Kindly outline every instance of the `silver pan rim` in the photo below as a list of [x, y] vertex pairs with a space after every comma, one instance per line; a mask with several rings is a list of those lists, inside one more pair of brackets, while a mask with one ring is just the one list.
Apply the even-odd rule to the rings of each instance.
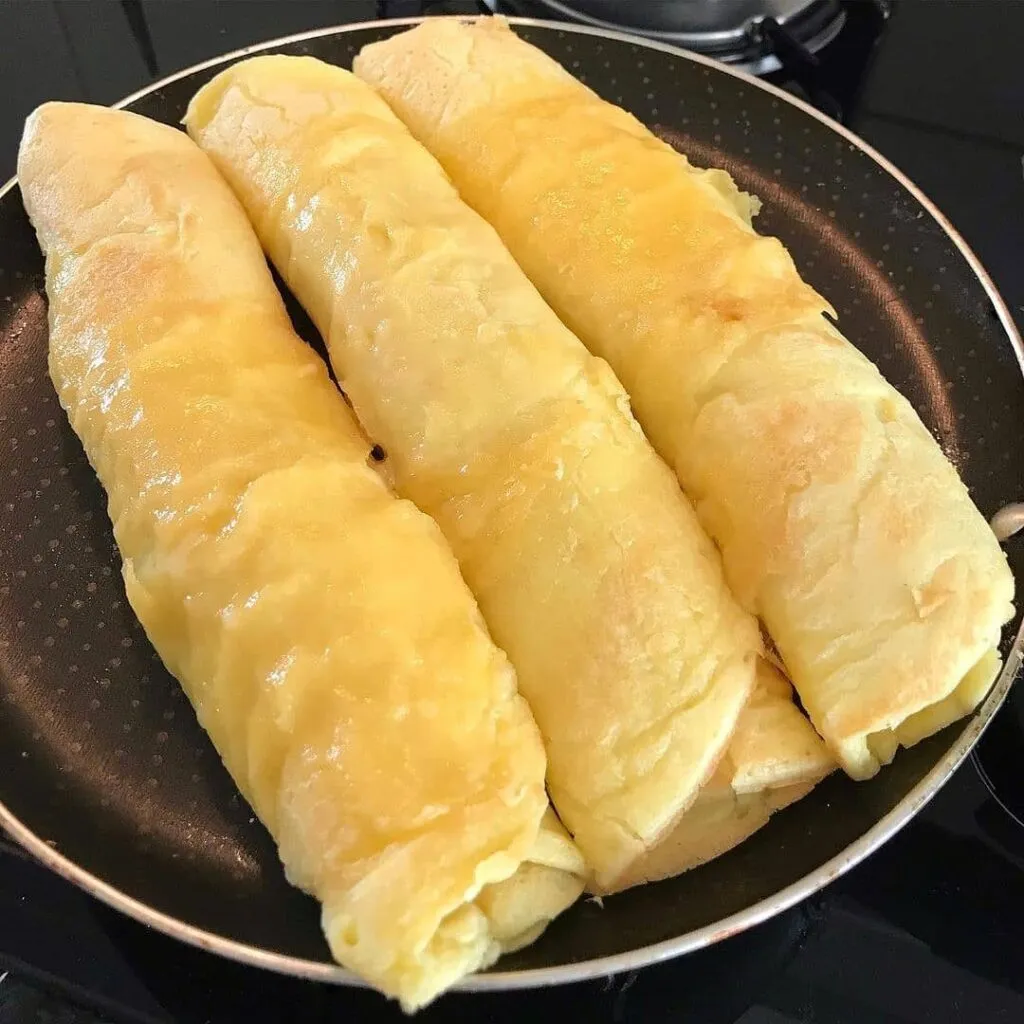
[[[1024, 625], [1023, 621], [992, 691], [939, 762], [890, 812], [840, 853], [786, 888], [726, 918], [685, 934], [623, 953], [559, 966], [477, 974], [462, 980], [453, 991], [495, 991], [533, 988], [578, 982], [633, 970], [701, 949], [744, 931], [788, 909], [848, 872], [892, 837], [930, 801], [970, 753], [1007, 696], [1024, 659]], [[77, 865], [33, 832], [0, 801], [0, 826], [45, 866], [113, 908], [176, 939], [234, 961], [307, 980], [367, 988], [356, 975], [334, 964], [287, 955], [240, 942], [190, 924], [140, 901]], [[764, 91], [811, 116], [868, 156], [911, 194], [945, 232], [983, 286], [1016, 355], [1019, 369], [1024, 378], [1024, 343], [1005, 302], [984, 267], [957, 230], [920, 188], [879, 152], [846, 127], [778, 87], [715, 60], [660, 41], [591, 26], [524, 17], [507, 18], [511, 25], [608, 39], [666, 53], [713, 69]], [[112, 106], [118, 110], [176, 81], [202, 71], [295, 42], [371, 29], [412, 26], [432, 18], [409, 17], [358, 22], [293, 34], [241, 48], [175, 72], [123, 98]], [[14, 176], [0, 188], [0, 200], [18, 184]]]

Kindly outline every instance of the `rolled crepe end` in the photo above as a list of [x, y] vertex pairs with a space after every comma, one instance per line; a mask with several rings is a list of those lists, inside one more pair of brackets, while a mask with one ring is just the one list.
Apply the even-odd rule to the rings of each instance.
[[768, 822], [770, 815], [806, 795], [822, 779], [837, 767], [825, 744], [793, 703], [790, 683], [765, 659], [759, 661], [755, 693], [740, 717], [728, 751], [711, 780], [661, 843], [631, 865], [609, 885], [589, 887], [593, 893], [610, 894], [640, 884], [676, 876], [731, 850]]
[[[437, 899], [429, 897], [430, 884], [421, 877], [368, 879], [344, 900], [324, 901], [323, 926], [333, 956], [399, 1003], [406, 1012], [413, 1012], [425, 1006], [467, 974], [484, 969], [504, 953], [524, 947], [538, 937], [555, 917], [572, 904], [583, 890], [584, 860], [549, 806], [523, 861], [503, 850], [479, 863], [463, 899], [437, 914]], [[385, 885], [394, 898], [384, 915], [367, 914], [361, 902], [374, 899], [373, 884]], [[393, 930], [396, 915], [404, 919], [404, 932], [418, 937], [414, 942], [383, 941], [379, 931]]]
[[556, 867], [534, 863], [524, 863], [512, 878], [487, 887], [475, 902], [488, 919], [493, 937], [498, 943], [502, 953], [512, 952], [531, 944], [544, 930], [548, 924], [579, 897], [584, 887], [582, 873], [574, 874]]
[[610, 887], [598, 890], [588, 887], [588, 893], [601, 896], [611, 895], [639, 885], [669, 879], [717, 858], [738, 846], [766, 824], [774, 813], [806, 796], [828, 772], [821, 776], [802, 782], [747, 794], [738, 794], [731, 790], [696, 805], [669, 837], [646, 858], [637, 862]]
[[[590, 893], [616, 892], [629, 886], [623, 880], [641, 876], [652, 859], [660, 862], [665, 856], [660, 852], [695, 805], [728, 758], [729, 746], [734, 740], [756, 684], [763, 661], [756, 653], [756, 627], [751, 619], [750, 647], [727, 661], [718, 674], [714, 700], [703, 701], [703, 706], [678, 709], [661, 724], [661, 736], [670, 740], [679, 721], [690, 719], [690, 730], [696, 721], [703, 741], [698, 751], [687, 743], [659, 761], [655, 769], [634, 783], [629, 791], [630, 803], [607, 803], [598, 815], [581, 808], [569, 793], [549, 782], [552, 801], [564, 816], [589, 866], [587, 888]], [[681, 863], [670, 874], [678, 874], [690, 865]]]
[[401, 963], [387, 958], [378, 944], [363, 942], [351, 914], [335, 912], [325, 903], [322, 919], [323, 929], [334, 958], [351, 966], [389, 996], [397, 999], [405, 1013], [412, 1013], [422, 1008], [464, 976], [491, 965], [502, 953], [501, 944], [494, 934], [487, 914], [473, 903], [464, 903], [443, 919], [425, 946]]
[[855, 779], [864, 780], [873, 777], [883, 765], [890, 763], [899, 747], [910, 747], [973, 712], [987, 695], [999, 674], [1003, 662], [997, 649], [990, 649], [968, 671], [949, 695], [909, 715], [895, 725], [868, 733], [863, 733], [842, 742], [834, 744], [836, 755], [846, 772]]
[[539, 936], [550, 922], [577, 899], [583, 891], [586, 866], [583, 857], [550, 807], [545, 812], [539, 831], [527, 859], [511, 877], [485, 887], [475, 901], [488, 918], [493, 934], [504, 954], [527, 946]]

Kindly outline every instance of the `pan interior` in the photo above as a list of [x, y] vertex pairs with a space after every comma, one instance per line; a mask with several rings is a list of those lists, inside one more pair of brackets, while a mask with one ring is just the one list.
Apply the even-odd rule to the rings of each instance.
[[[41, 258], [16, 187], [0, 197], [0, 662], [0, 800], [15, 818], [69, 860], [138, 901], [196, 928], [243, 944], [315, 962], [328, 962], [315, 904], [285, 883], [272, 843], [230, 781], [177, 685], [163, 668], [126, 603], [104, 496], [57, 402], [46, 368], [46, 309]], [[628, 108], [697, 163], [724, 167], [765, 203], [757, 227], [784, 239], [805, 277], [834, 303], [844, 330], [912, 401], [958, 467], [985, 515], [1024, 495], [1024, 473], [1013, 436], [1024, 417], [1024, 391], [1017, 356], [981, 282], [949, 236], [908, 191], [856, 145], [799, 109], [754, 85], [683, 57], [623, 40], [536, 26], [521, 30], [607, 98]], [[797, 882], [843, 851], [901, 802], [953, 746], [963, 727], [956, 726], [906, 752], [869, 784], [833, 777], [735, 851], [695, 872], [606, 900], [603, 907], [582, 900], [533, 946], [500, 964], [502, 970], [573, 964], [639, 949], [713, 924]], [[393, 25], [352, 29], [272, 46], [273, 51], [316, 56], [348, 67], [359, 47], [397, 31]], [[177, 124], [192, 93], [217, 71], [206, 68], [157, 88], [131, 103], [131, 109]], [[1024, 574], [1024, 547], [1013, 545], [1009, 553], [1015, 574]], [[318, 345], [310, 324], [291, 303], [301, 334]]]

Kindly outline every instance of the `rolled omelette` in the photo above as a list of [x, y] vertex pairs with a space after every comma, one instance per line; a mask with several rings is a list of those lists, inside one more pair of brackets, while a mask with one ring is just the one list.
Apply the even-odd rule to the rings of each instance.
[[620, 385], [603, 361], [592, 357], [537, 294], [491, 228], [462, 202], [440, 168], [369, 87], [347, 72], [310, 58], [268, 56], [246, 60], [221, 73], [192, 99], [185, 124], [238, 194], [272, 260], [324, 335], [336, 373], [366, 431], [385, 448], [398, 491], [434, 517], [449, 541], [497, 642], [507, 651], [544, 737], [552, 803], [586, 858], [594, 891], [611, 889], [666, 837], [717, 767], [753, 685], [760, 630], [727, 591], [718, 555], [670, 471], [653, 451], [630, 413]]
[[531, 936], [581, 892], [582, 861], [547, 806], [542, 741], [505, 655], [494, 645], [437, 525], [410, 503], [396, 498], [367, 464], [369, 445], [317, 356], [295, 335], [245, 214], [206, 156], [181, 132], [132, 114], [59, 102], [40, 107], [27, 121], [17, 166], [24, 202], [45, 253], [50, 330], [49, 367], [61, 401], [106, 491], [129, 601], [165, 664], [180, 681], [234, 780], [275, 839], [289, 880], [323, 902], [323, 928], [335, 958], [411, 1010]]
[[490, 221], [540, 291], [592, 352], [606, 358], [624, 384], [639, 420], [659, 453], [671, 464], [723, 555], [728, 582], [744, 606], [763, 620], [811, 718], [850, 776], [868, 778], [896, 752], [971, 711], [998, 675], [1000, 627], [1012, 617], [1013, 579], [997, 542], [955, 471], [912, 407], [823, 315], [829, 305], [802, 281], [781, 242], [756, 234], [751, 225], [751, 202], [722, 170], [699, 170], [623, 110], [601, 100], [544, 53], [519, 39], [502, 20], [432, 19], [413, 30], [365, 47], [355, 61], [356, 73], [376, 88], [415, 135], [439, 159], [465, 200]]
[[613, 891], [675, 875], [709, 861], [735, 847], [767, 823], [771, 815], [805, 796], [817, 783], [835, 769], [836, 764], [823, 741], [793, 702], [791, 685], [767, 659], [759, 659], [755, 689], [742, 713], [726, 753], [714, 774], [670, 834], [643, 862], [619, 879]]

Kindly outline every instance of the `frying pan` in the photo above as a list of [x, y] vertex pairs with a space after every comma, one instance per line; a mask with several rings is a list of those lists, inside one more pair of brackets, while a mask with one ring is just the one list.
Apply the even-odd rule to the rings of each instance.
[[[603, 28], [624, 24], [623, 18], [630, 19], [627, 27], [643, 32], [645, 36], [687, 47], [704, 48], [706, 52], [729, 49], [738, 43], [754, 41], [757, 23], [764, 18], [766, 5], [763, 0], [681, 0], [669, 3], [655, 1], [625, 4], [618, 0], [532, 0], [535, 4], [560, 17]], [[807, 0], [772, 0], [769, 15], [782, 25], [807, 14]], [[830, 40], [842, 25], [843, 17], [835, 19], [835, 5], [831, 6], [824, 21], [824, 37], [817, 41], [822, 45]]]
[[[236, 791], [175, 681], [164, 670], [127, 605], [102, 492], [62, 412], [45, 370], [47, 333], [42, 260], [13, 181], [0, 194], [0, 824], [51, 868], [117, 908], [172, 935], [239, 960], [308, 978], [350, 982], [354, 979], [330, 962], [314, 903], [285, 882], [271, 841]], [[628, 108], [700, 164], [721, 165], [765, 202], [758, 228], [782, 237], [807, 279], [834, 302], [845, 330], [915, 405], [958, 467], [986, 516], [1024, 494], [1024, 469], [1015, 436], [1024, 414], [1021, 341], [992, 283], [957, 234], [911, 183], [852, 134], [770, 86], [666, 46], [598, 30], [516, 18], [517, 29], [611, 100]], [[760, 922], [818, 889], [873, 851], [920, 809], [962, 761], [1007, 693], [1022, 657], [1019, 615], [1004, 633], [1005, 671], [977, 714], [912, 748], [867, 784], [832, 777], [733, 852], [691, 873], [595, 903], [582, 900], [532, 946], [465, 984], [473, 988], [525, 987], [613, 973], [701, 947]], [[415, 19], [348, 26], [279, 40], [189, 69], [129, 97], [121, 106], [176, 124], [193, 92], [226, 64], [254, 51], [308, 54], [347, 66], [360, 47], [410, 25]], [[1010, 544], [1009, 557], [1017, 578], [1024, 578], [1024, 547]], [[310, 324], [292, 304], [299, 332], [319, 346]]]

